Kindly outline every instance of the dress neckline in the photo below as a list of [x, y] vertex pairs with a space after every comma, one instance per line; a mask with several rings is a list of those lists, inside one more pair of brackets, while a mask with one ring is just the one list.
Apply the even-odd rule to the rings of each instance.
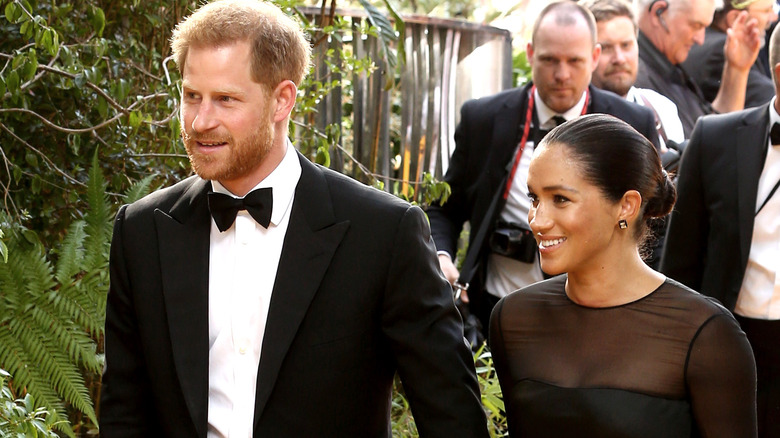
[[622, 304], [601, 307], [589, 306], [578, 303], [571, 298], [566, 291], [565, 287], [568, 276], [565, 276], [563, 283], [563, 288], [562, 293], [566, 300], [577, 307], [592, 310], [606, 310], [619, 308], [633, 305], [641, 302], [656, 294], [659, 290], [669, 282], [669, 277], [665, 277], [664, 281], [657, 287], [647, 294], [636, 299]]

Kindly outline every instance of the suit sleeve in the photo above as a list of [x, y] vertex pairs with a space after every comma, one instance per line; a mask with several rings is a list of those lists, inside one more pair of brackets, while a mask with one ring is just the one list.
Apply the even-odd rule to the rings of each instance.
[[105, 333], [106, 364], [103, 372], [100, 408], [100, 431], [103, 438], [153, 436], [161, 430], [156, 423], [156, 416], [152, 411], [153, 407], [151, 385], [148, 378], [141, 348], [137, 335], [138, 330], [131, 291], [130, 281], [125, 266], [125, 255], [123, 249], [123, 228], [127, 205], [120, 209], [115, 221], [110, 256], [110, 285], [107, 301]]
[[457, 249], [457, 241], [464, 224], [468, 220], [471, 209], [467, 198], [468, 182], [467, 171], [469, 163], [470, 151], [469, 129], [470, 109], [473, 105], [473, 101], [465, 103], [461, 109], [461, 120], [455, 131], [455, 139], [456, 147], [450, 159], [449, 166], [443, 180], [450, 185], [451, 195], [443, 205], [437, 201], [426, 209], [430, 222], [433, 237], [437, 250], [448, 252], [454, 260]]
[[701, 177], [702, 148], [706, 143], [704, 139], [704, 123], [701, 118], [695, 126], [690, 140], [682, 157], [678, 175], [677, 200], [669, 221], [660, 268], [661, 272], [697, 291], [701, 290], [704, 265], [707, 254], [708, 217], [704, 199], [703, 184]]
[[451, 287], [440, 272], [429, 228], [422, 211], [416, 207], [410, 207], [402, 217], [396, 233], [383, 305], [382, 328], [389, 342], [398, 366], [398, 371], [421, 437], [487, 437], [487, 422], [481, 403], [472, 354], [463, 337], [462, 323], [453, 301]]

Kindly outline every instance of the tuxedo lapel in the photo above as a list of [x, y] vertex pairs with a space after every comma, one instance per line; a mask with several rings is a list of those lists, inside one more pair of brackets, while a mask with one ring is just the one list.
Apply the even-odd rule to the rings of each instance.
[[180, 386], [199, 436], [206, 436], [208, 396], [208, 290], [210, 217], [207, 206], [205, 194], [209, 188], [209, 182], [195, 177], [194, 182], [168, 213], [160, 210], [155, 210], [155, 220], [157, 228], [161, 265], [162, 285], [168, 320], [171, 346]]
[[735, 135], [731, 140], [736, 142], [737, 147], [733, 148], [735, 152], [737, 165], [738, 213], [738, 226], [740, 238], [741, 267], [745, 268], [749, 254], [756, 208], [758, 183], [764, 164], [766, 153], [766, 135], [769, 116], [768, 117], [769, 103], [744, 114], [743, 124], [737, 128]]
[[285, 238], [271, 300], [263, 342], [257, 382], [255, 414], [255, 426], [259, 420], [266, 405], [287, 352], [291, 344], [337, 248], [349, 226], [349, 221], [336, 223], [327, 183], [322, 171], [299, 154], [302, 168], [302, 174], [296, 189], [288, 228]]

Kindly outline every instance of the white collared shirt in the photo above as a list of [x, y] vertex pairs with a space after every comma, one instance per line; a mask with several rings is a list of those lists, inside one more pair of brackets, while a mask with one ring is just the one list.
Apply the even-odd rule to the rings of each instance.
[[542, 100], [537, 89], [535, 91], [534, 96], [534, 100], [537, 116], [541, 127], [548, 130], [553, 128], [557, 125], [552, 119], [555, 115], [560, 115], [567, 121], [571, 120], [580, 116], [583, 112], [583, 107], [585, 103], [587, 93], [584, 91], [580, 99], [572, 108], [561, 114], [555, 112], [546, 105]]
[[[295, 190], [301, 174], [300, 162], [294, 147], [287, 139], [287, 151], [277, 168], [253, 189], [271, 187], [273, 198], [271, 222], [267, 229], [258, 224], [245, 210], [239, 212], [232, 227], [221, 233], [212, 219], [210, 235], [209, 292], [209, 371], [208, 438], [252, 438], [256, 383], [266, 321], [283, 243], [290, 217]], [[213, 191], [233, 195], [218, 182], [212, 181]]]
[[[685, 139], [682, 123], [679, 117], [677, 105], [665, 96], [653, 90], [645, 88], [638, 88], [631, 86], [625, 99], [645, 107], [645, 103], [642, 97], [646, 98], [650, 103], [658, 116], [668, 139], [681, 144]], [[663, 138], [658, 139], [663, 143]]]
[[[734, 312], [743, 316], [757, 319], [774, 320], [780, 319], [780, 263], [780, 189], [771, 198], [755, 217], [753, 233], [747, 267]], [[755, 211], [758, 211], [769, 195], [772, 189], [780, 179], [780, 146], [773, 146], [769, 144], [764, 166], [759, 180]], [[780, 121], [780, 116], [775, 109], [775, 96], [770, 104], [769, 127]]]
[[[520, 288], [542, 280], [543, 276], [538, 259], [531, 263], [525, 263], [490, 252], [488, 260], [485, 288], [489, 293], [502, 297]], [[533, 139], [529, 138], [523, 150], [509, 193], [506, 204], [500, 214], [500, 219], [506, 222], [522, 224], [528, 228], [528, 215], [531, 203], [528, 193], [527, 180], [529, 167], [534, 149]], [[583, 93], [577, 104], [561, 115], [550, 109], [541, 99], [537, 89], [534, 93], [534, 106], [540, 125], [543, 129], [551, 129], [557, 125], [552, 119], [555, 115], [560, 115], [568, 121], [580, 116], [584, 108], [587, 93]]]

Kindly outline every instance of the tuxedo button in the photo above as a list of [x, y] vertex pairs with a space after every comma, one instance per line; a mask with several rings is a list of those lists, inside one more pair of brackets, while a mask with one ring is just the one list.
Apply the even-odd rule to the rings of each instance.
[[242, 355], [246, 354], [247, 349], [245, 348], [247, 347], [240, 347], [239, 349], [239, 353]]

